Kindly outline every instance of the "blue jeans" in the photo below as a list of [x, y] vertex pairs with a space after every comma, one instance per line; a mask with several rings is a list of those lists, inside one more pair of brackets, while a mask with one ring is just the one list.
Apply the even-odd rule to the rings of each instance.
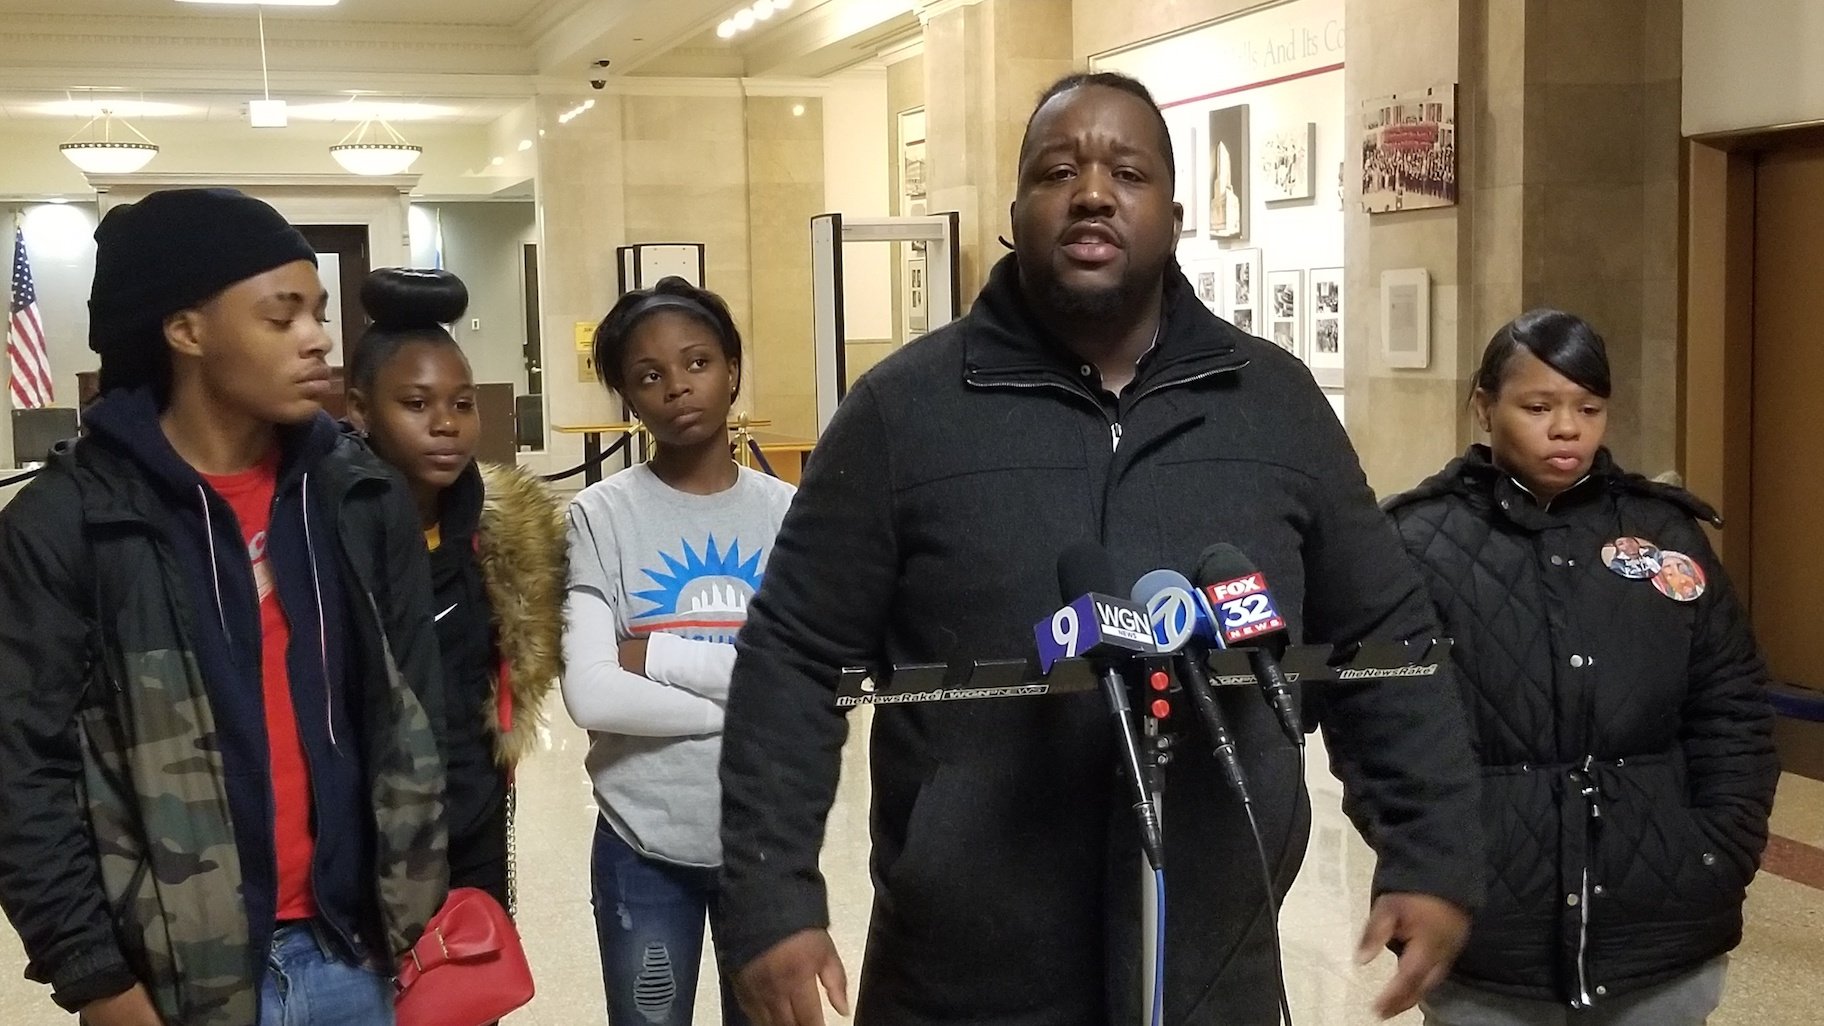
[[[716, 870], [675, 866], [646, 858], [627, 845], [603, 819], [598, 818], [592, 857], [592, 893], [610, 1026], [691, 1026], [708, 913], [716, 895]], [[741, 1012], [726, 975], [720, 980], [724, 1026], [749, 1026], [749, 1019]]]
[[259, 1026], [394, 1026], [395, 986], [390, 978], [362, 965], [352, 964], [311, 922], [282, 925], [273, 937], [261, 988]]

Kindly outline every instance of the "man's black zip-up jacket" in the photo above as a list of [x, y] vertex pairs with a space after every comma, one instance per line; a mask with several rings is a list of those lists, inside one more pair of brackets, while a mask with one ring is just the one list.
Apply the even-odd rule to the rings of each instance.
[[[847, 726], [832, 694], [840, 667], [1028, 655], [1034, 623], [1057, 607], [1058, 553], [1084, 538], [1103, 542], [1125, 582], [1159, 566], [1189, 572], [1207, 545], [1233, 542], [1266, 573], [1295, 639], [1338, 643], [1436, 636], [1436, 619], [1417, 573], [1375, 504], [1350, 443], [1308, 372], [1295, 359], [1211, 316], [1176, 269], [1168, 271], [1161, 336], [1118, 404], [1103, 404], [1074, 360], [1038, 328], [1021, 293], [1015, 256], [1004, 257], [967, 317], [908, 346], [859, 381], [817, 446], [742, 634], [725, 732], [723, 888], [717, 934], [725, 965], [740, 967], [795, 931], [829, 922], [818, 856]], [[857, 1022], [898, 1026], [1102, 1026], [1139, 1017], [1139, 857], [1131, 813], [1121, 796], [1108, 713], [1099, 694], [879, 707], [872, 736], [874, 909]], [[1455, 683], [1447, 677], [1345, 686], [1306, 696], [1306, 719], [1320, 716], [1349, 810], [1379, 855], [1374, 891], [1425, 892], [1473, 908], [1482, 890], [1476, 783]], [[1200, 734], [1193, 732], [1166, 773], [1167, 1022], [1261, 1024], [1277, 1014], [1267, 900], [1246, 820]], [[1239, 746], [1281, 896], [1301, 864], [1311, 821], [1297, 754], [1257, 692], [1237, 689], [1221, 699]]]

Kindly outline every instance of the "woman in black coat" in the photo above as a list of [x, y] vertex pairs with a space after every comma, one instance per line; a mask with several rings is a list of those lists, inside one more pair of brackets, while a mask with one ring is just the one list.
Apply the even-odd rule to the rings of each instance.
[[1762, 661], [1748, 619], [1699, 524], [1721, 524], [1713, 509], [1684, 491], [1621, 470], [1602, 446], [1612, 382], [1604, 344], [1587, 323], [1569, 314], [1544, 309], [1523, 315], [1494, 335], [1476, 380], [1473, 408], [1492, 445], [1474, 447], [1420, 487], [1387, 503], [1405, 545], [1419, 563], [1450, 635], [1472, 736], [1481, 765], [1490, 889], [1453, 976], [1426, 1001], [1426, 1022], [1435, 1026], [1533, 1026], [1569, 1023], [1662, 1026], [1702, 1023], [1719, 1002], [1727, 953], [1740, 942], [1745, 889], [1757, 870], [1778, 775]]

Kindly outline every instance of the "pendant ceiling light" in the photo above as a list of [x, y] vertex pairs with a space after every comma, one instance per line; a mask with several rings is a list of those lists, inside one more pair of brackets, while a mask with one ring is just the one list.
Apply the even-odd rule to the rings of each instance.
[[[128, 174], [140, 170], [158, 154], [160, 148], [123, 120], [119, 124], [136, 138], [115, 140], [112, 133], [114, 122], [111, 112], [104, 109], [80, 129], [71, 139], [60, 146], [62, 154], [86, 174]], [[99, 138], [83, 138], [100, 121]]]
[[346, 170], [357, 175], [384, 176], [405, 173], [422, 153], [422, 147], [410, 144], [385, 121], [378, 118], [367, 118], [339, 143], [330, 147], [330, 154]]

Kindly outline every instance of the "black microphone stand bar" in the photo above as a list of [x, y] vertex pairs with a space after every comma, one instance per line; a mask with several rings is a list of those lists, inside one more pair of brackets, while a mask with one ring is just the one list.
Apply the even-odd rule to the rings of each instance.
[[[1050, 696], [1090, 691], [1099, 687], [1098, 677], [1086, 659], [1061, 659], [1048, 674], [1040, 673], [1036, 658], [895, 664], [882, 674], [865, 668], [843, 669], [836, 688], [837, 706], [845, 707]], [[1319, 645], [1291, 646], [1279, 661], [1289, 684], [1350, 684], [1392, 679], [1435, 677], [1447, 663], [1452, 642], [1449, 638], [1426, 638], [1403, 642], [1373, 642], [1341, 649]], [[1257, 687], [1247, 648], [1212, 651], [1207, 663], [1211, 683], [1218, 687]]]

